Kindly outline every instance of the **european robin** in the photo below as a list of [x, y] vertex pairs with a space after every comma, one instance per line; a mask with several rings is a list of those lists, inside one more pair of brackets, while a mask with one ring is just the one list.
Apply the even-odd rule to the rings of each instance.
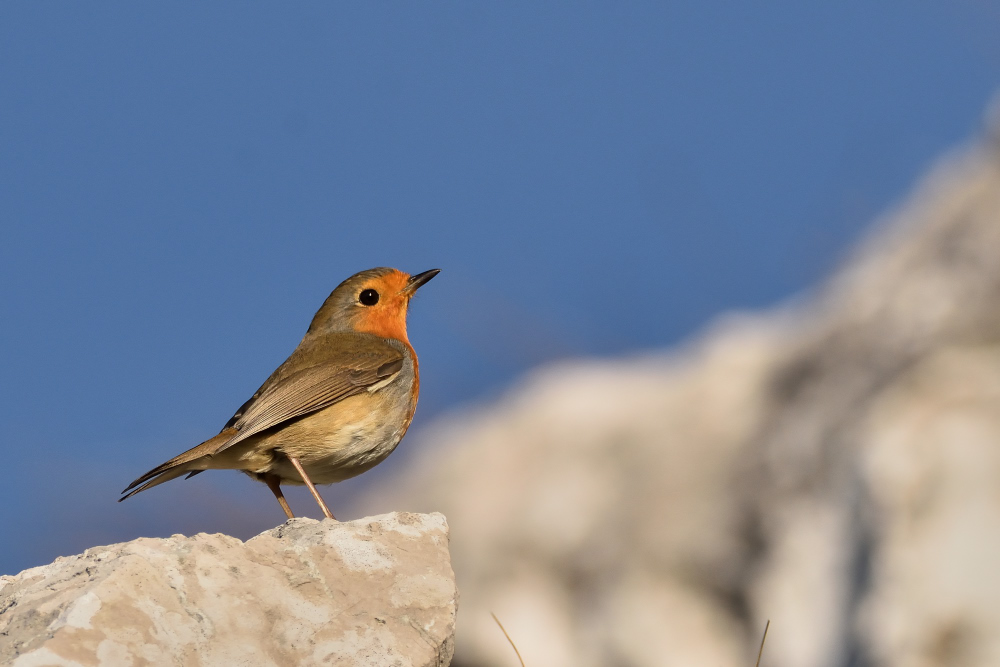
[[409, 302], [417, 290], [439, 272], [437, 268], [411, 276], [391, 268], [376, 268], [357, 273], [336, 287], [315, 315], [302, 341], [245, 404], [241, 406], [216, 436], [154, 468], [128, 485], [119, 501], [186, 473], [190, 477], [210, 469], [237, 469], [268, 485], [289, 519], [294, 516], [281, 491], [281, 483], [307, 486], [327, 518], [334, 517], [314, 486], [356, 477], [384, 460], [398, 445], [412, 421], [418, 397], [419, 380], [417, 355], [407, 339], [406, 318]]

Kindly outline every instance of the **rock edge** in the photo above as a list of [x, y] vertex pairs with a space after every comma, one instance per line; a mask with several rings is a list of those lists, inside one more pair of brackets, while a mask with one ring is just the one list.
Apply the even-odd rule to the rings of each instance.
[[0, 663], [14, 666], [128, 664], [219, 665], [349, 664], [354, 665], [442, 666], [451, 663], [458, 596], [448, 550], [448, 524], [442, 514], [392, 513], [343, 523], [297, 518], [244, 542], [222, 534], [175, 535], [164, 539], [140, 538], [129, 542], [99, 547], [0, 579]]

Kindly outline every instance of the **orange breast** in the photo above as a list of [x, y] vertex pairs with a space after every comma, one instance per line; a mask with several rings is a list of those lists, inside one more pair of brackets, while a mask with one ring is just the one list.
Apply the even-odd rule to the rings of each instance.
[[389, 303], [382, 307], [371, 308], [363, 312], [355, 323], [355, 329], [360, 332], [369, 333], [382, 337], [396, 339], [408, 343], [406, 327], [406, 304], [401, 297], [387, 297], [387, 300], [392, 299], [399, 300], [401, 304]]

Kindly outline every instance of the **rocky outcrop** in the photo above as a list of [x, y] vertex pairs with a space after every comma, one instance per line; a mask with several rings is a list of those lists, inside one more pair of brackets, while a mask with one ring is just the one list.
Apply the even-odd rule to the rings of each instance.
[[770, 402], [761, 428], [750, 437], [755, 489], [744, 488], [764, 551], [754, 562], [753, 603], [756, 614], [802, 619], [797, 624], [810, 641], [776, 636], [772, 650], [788, 664], [831, 666], [851, 663], [916, 667], [1000, 664], [1000, 532], [1000, 496], [1000, 405], [996, 387], [1000, 374], [1000, 146], [993, 140], [943, 162], [886, 226], [868, 240], [848, 266], [798, 314], [800, 324], [788, 334], [766, 386]]
[[298, 665], [443, 666], [451, 662], [457, 594], [448, 553], [448, 527], [443, 516], [396, 513], [345, 523], [299, 518], [244, 542], [224, 535], [173, 536], [167, 539], [145, 539], [92, 549], [13, 576], [0, 577], [0, 664], [17, 666], [164, 665]]
[[842, 270], [814, 293], [773, 313], [726, 318], [680, 350], [616, 361], [564, 363], [540, 370], [498, 402], [445, 419], [417, 436], [409, 466], [358, 504], [365, 511], [390, 507], [445, 511], [456, 532], [452, 547], [464, 600], [455, 665], [507, 665], [508, 649], [488, 613], [495, 610], [529, 664], [566, 667], [752, 664], [766, 618], [772, 621], [763, 663], [773, 667], [983, 667], [1000, 664], [1000, 253], [1000, 146], [991, 138], [943, 162], [891, 218], [880, 225]]

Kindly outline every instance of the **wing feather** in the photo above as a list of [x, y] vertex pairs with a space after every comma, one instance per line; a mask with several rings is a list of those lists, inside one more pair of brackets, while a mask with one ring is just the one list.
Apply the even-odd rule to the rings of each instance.
[[357, 394], [399, 372], [403, 365], [403, 355], [393, 350], [395, 358], [387, 359], [385, 355], [373, 356], [354, 366], [346, 366], [333, 363], [322, 364], [301, 370], [265, 388], [249, 406], [245, 406], [233, 425], [239, 432], [219, 448], [216, 454], [251, 436], [293, 419], [322, 409]]
[[237, 411], [218, 435], [158, 466], [134, 481], [123, 492], [122, 499], [188, 472], [188, 478], [203, 471], [204, 467], [195, 465], [201, 460], [214, 455], [251, 436], [296, 418], [322, 409], [355, 394], [378, 390], [402, 370], [407, 349], [397, 341], [386, 341], [369, 334], [338, 332], [305, 339], [293, 353]]

